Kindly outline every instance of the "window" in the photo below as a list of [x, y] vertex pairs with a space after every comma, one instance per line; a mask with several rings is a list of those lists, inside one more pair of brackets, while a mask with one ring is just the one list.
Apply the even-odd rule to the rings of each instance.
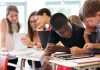
[[47, 8], [48, 8], [53, 12], [51, 13], [61, 12], [65, 14], [66, 16], [73, 15], [78, 15], [78, 14], [80, 7], [80, 0], [46, 0], [46, 3], [45, 4]]

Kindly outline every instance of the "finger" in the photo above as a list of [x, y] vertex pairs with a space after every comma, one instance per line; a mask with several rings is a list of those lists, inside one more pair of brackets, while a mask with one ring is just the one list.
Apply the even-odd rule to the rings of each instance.
[[87, 43], [83, 48], [83, 49], [87, 49], [88, 47]]

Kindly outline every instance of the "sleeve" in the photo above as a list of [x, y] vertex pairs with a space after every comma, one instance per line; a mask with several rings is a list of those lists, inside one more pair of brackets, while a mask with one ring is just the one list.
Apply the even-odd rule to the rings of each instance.
[[86, 29], [82, 28], [81, 27], [81, 32], [80, 37], [81, 35], [80, 41], [80, 45], [82, 49], [85, 44], [84, 35], [83, 37], [84, 33], [84, 30]]
[[89, 49], [89, 54], [93, 55], [100, 54], [100, 49], [93, 48], [95, 49]]
[[59, 41], [59, 36], [55, 31], [51, 30], [50, 36], [48, 42], [48, 43], [52, 43], [57, 44]]

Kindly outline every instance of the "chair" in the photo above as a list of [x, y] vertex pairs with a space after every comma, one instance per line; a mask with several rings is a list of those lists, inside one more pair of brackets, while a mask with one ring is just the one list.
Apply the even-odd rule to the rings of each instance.
[[72, 68], [70, 67], [63, 66], [61, 65], [57, 65], [57, 70], [72, 70]]
[[0, 55], [0, 70], [7, 70], [8, 60], [8, 56], [2, 55]]

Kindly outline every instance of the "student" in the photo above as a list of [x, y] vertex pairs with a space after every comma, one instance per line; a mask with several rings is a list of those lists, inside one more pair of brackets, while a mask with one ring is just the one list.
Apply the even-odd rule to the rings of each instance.
[[[18, 19], [18, 14], [19, 12], [16, 6], [12, 5], [11, 5], [7, 7], [6, 14], [6, 18], [3, 18], [1, 21], [1, 26], [0, 24], [1, 32], [1, 45], [2, 51], [6, 51], [9, 50], [7, 51], [12, 50], [14, 49], [14, 45], [13, 41], [12, 36], [14, 33], [18, 33], [20, 29], [20, 25]], [[9, 60], [10, 63], [14, 63], [17, 64], [18, 59], [17, 58]], [[15, 67], [9, 66], [8, 66], [7, 70], [15, 70]]]
[[38, 48], [42, 48], [42, 43], [41, 45], [39, 37], [36, 27], [37, 29], [37, 20], [36, 11], [34, 12], [32, 12], [29, 17], [28, 22], [28, 36], [22, 38], [22, 42], [26, 45], [31, 48], [32, 47], [33, 49], [36, 44]]
[[41, 31], [41, 29], [44, 30], [50, 30], [51, 29], [50, 26], [50, 20], [51, 14], [50, 10], [46, 8], [44, 8], [40, 9], [37, 13], [37, 20], [38, 18], [37, 22], [40, 24], [37, 26], [37, 30]]
[[[90, 0], [92, 1], [86, 0], [84, 4], [83, 5], [81, 12], [82, 13], [81, 16], [83, 21], [86, 26], [85, 32], [84, 33], [84, 37], [86, 44], [84, 45], [84, 49], [88, 50], [88, 49], [92, 49], [90, 50], [87, 52], [88, 54], [89, 52], [90, 51], [90, 53], [99, 54], [100, 54], [100, 0]], [[94, 9], [95, 7], [95, 11]]]
[[82, 27], [84, 27], [83, 23], [82, 22], [78, 16], [76, 15], [72, 15], [68, 18], [70, 22]]
[[[45, 51], [46, 51], [44, 59], [43, 68], [41, 69], [46, 70], [52, 70], [52, 68], [49, 62], [47, 61], [52, 58], [50, 56], [50, 55], [55, 52], [63, 52], [70, 53], [74, 54], [72, 53], [79, 55], [77, 54], [83, 53], [80, 51], [84, 49], [82, 49], [84, 45], [84, 37], [83, 39], [84, 28], [78, 26], [74, 24], [70, 24], [70, 23], [65, 15], [61, 13], [57, 13], [53, 15], [52, 14], [50, 21], [52, 29], [51, 32], [49, 40], [49, 42]], [[58, 46], [56, 45], [60, 40], [64, 46], [62, 47], [63, 46]], [[78, 34], [79, 36], [76, 35]]]
[[[28, 35], [25, 37], [24, 37], [21, 39], [23, 43], [29, 47], [30, 48], [35, 48], [33, 47], [37, 46], [37, 48], [42, 48], [42, 44], [41, 44], [39, 36], [36, 28], [37, 28], [37, 20], [36, 11], [35, 11], [31, 13], [28, 19]], [[40, 62], [35, 62], [35, 66], [36, 70], [38, 70], [41, 66]], [[30, 59], [28, 62], [31, 67], [32, 65], [32, 61]]]

